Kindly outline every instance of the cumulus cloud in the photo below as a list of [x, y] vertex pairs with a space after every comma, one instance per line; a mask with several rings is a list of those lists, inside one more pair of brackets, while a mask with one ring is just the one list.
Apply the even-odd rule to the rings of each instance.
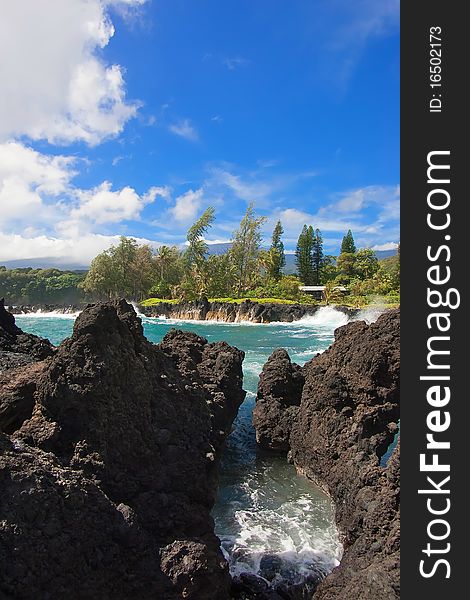
[[54, 198], [58, 203], [58, 196], [67, 190], [71, 179], [75, 175], [74, 164], [76, 159], [69, 157], [44, 155], [17, 142], [9, 142], [0, 145], [0, 224], [4, 224], [14, 221], [23, 221], [31, 223], [41, 219], [47, 219], [51, 216], [45, 199]]
[[[73, 236], [63, 237], [48, 235], [9, 234], [0, 232], [0, 262], [32, 260], [41, 259], [51, 261], [57, 265], [74, 265], [87, 266], [95, 256], [112, 245], [119, 243], [119, 236], [105, 235], [93, 233], [82, 234], [78, 237]], [[134, 237], [139, 244], [149, 244], [155, 247], [160, 243], [143, 238]]]
[[100, 226], [140, 219], [142, 211], [159, 197], [170, 198], [170, 188], [153, 186], [141, 195], [129, 185], [114, 191], [110, 182], [106, 181], [90, 189], [82, 189], [73, 185], [77, 160], [73, 157], [45, 155], [18, 142], [0, 143], [0, 261], [24, 258], [57, 258], [65, 256], [69, 262], [83, 255], [80, 264], [112, 243], [116, 236], [103, 235], [100, 231]]
[[389, 242], [381, 244], [372, 246], [372, 250], [381, 251], [396, 250], [398, 247], [398, 243], [394, 242]]
[[111, 182], [105, 181], [98, 186], [92, 189], [86, 190], [77, 190], [76, 194], [79, 201], [79, 206], [71, 211], [70, 216], [72, 220], [88, 219], [98, 224], [107, 223], [116, 223], [121, 221], [138, 219], [143, 208], [148, 204], [154, 202], [157, 196], [167, 197], [169, 192], [167, 188], [163, 187], [152, 187], [144, 194], [140, 195], [132, 188], [128, 186], [113, 192]]
[[0, 25], [0, 79], [3, 83], [0, 98], [0, 141], [20, 136], [26, 136], [34, 140], [45, 139], [52, 143], [64, 144], [79, 141], [92, 145], [121, 132], [126, 122], [136, 114], [139, 103], [127, 101], [122, 66], [107, 64], [100, 54], [115, 32], [107, 10], [110, 6], [141, 6], [144, 0], [20, 0], [3, 4]]
[[195, 191], [189, 190], [176, 198], [175, 205], [170, 210], [170, 212], [173, 217], [177, 221], [184, 223], [194, 220], [201, 207], [203, 199], [203, 189], [201, 188]]

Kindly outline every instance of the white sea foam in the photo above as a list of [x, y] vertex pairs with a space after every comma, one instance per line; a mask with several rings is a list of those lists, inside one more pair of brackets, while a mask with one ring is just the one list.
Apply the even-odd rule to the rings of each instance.
[[302, 317], [302, 318], [294, 323], [299, 325], [306, 326], [336, 328], [348, 323], [349, 319], [347, 315], [333, 307], [327, 306], [325, 307], [320, 307], [314, 315]]
[[362, 320], [366, 321], [369, 324], [375, 322], [378, 318], [386, 309], [382, 306], [373, 306], [362, 309], [352, 318], [353, 321]]
[[48, 318], [71, 319], [76, 319], [81, 311], [71, 312], [49, 311], [50, 312], [43, 311], [39, 309], [38, 311], [25, 313], [23, 312], [14, 314], [15, 319], [28, 318]]
[[135, 302], [131, 301], [130, 303], [133, 307], [135, 311], [137, 316], [141, 318], [146, 318], [144, 314], [140, 312], [140, 310], [138, 306]]
[[235, 511], [235, 518], [239, 529], [238, 533], [226, 536], [221, 538], [222, 548], [229, 563], [232, 576], [247, 572], [263, 576], [263, 556], [277, 562], [274, 584], [284, 581], [294, 584], [304, 581], [313, 575], [324, 576], [340, 563], [342, 548], [336, 528], [332, 519], [329, 503], [327, 499], [322, 502], [303, 495], [295, 500], [287, 501], [273, 508], [265, 508], [259, 488], [250, 490], [251, 508]]

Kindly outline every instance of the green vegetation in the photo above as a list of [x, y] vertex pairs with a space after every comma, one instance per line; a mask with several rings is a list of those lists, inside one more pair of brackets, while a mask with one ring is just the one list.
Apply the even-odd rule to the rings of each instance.
[[273, 231], [271, 246], [265, 258], [266, 264], [265, 268], [268, 278], [275, 280], [280, 280], [283, 274], [282, 270], [286, 262], [285, 260], [284, 245], [281, 238], [284, 232], [281, 221], [278, 221]]
[[295, 254], [297, 272], [301, 281], [305, 285], [316, 285], [317, 283], [315, 276], [313, 251], [314, 253], [315, 236], [313, 227], [305, 224], [299, 236]]
[[84, 294], [78, 287], [85, 277], [85, 273], [78, 271], [63, 271], [54, 268], [42, 269], [25, 268], [7, 269], [0, 265], [0, 298], [4, 297], [7, 305], [59, 304], [64, 305], [77, 304], [84, 300]]
[[262, 238], [261, 227], [266, 219], [265, 217], [256, 217], [255, 214], [253, 204], [250, 204], [243, 218], [237, 231], [233, 233], [232, 244], [228, 254], [232, 265], [235, 281], [235, 288], [237, 296], [241, 296], [260, 280], [260, 267], [262, 266], [259, 261]]
[[176, 304], [180, 301], [177, 299], [171, 299], [153, 298], [154, 297], [141, 301], [141, 305], [145, 307], [149, 307], [158, 305], [162, 303], [172, 304]]
[[349, 229], [346, 235], [344, 236], [342, 241], [340, 253], [342, 254], [346, 253], [349, 254], [353, 254], [356, 252], [356, 248], [354, 240], [353, 235], [350, 229]]
[[400, 253], [381, 262], [371, 249], [357, 249], [351, 230], [344, 236], [339, 257], [324, 254], [322, 233], [318, 228], [305, 224], [299, 236], [295, 255], [298, 275], [284, 275], [285, 253], [282, 238], [284, 231], [280, 220], [275, 224], [269, 250], [262, 250], [262, 228], [265, 218], [256, 215], [254, 208], [250, 203], [236, 231], [232, 235], [231, 248], [223, 255], [210, 255], [206, 236], [215, 219], [215, 210], [209, 206], [187, 232], [187, 244], [184, 250], [174, 246], [161, 246], [155, 251], [148, 245], [140, 245], [132, 238], [121, 237], [119, 244], [112, 246], [94, 258], [88, 272], [60, 271], [56, 269], [7, 269], [0, 266], [0, 297], [5, 296], [7, 304], [76, 304], [90, 300], [124, 297], [141, 302], [145, 307], [165, 302], [191, 301], [204, 297], [223, 302], [241, 302], [246, 299], [258, 302], [299, 303], [317, 304], [318, 300], [299, 290], [301, 286], [324, 285], [322, 303], [361, 306], [374, 302], [392, 305], [399, 304], [400, 278]]

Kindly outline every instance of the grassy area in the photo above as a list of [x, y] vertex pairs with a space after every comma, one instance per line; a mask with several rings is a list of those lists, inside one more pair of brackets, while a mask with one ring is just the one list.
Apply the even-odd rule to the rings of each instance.
[[153, 298], [149, 298], [139, 303], [144, 307], [149, 307], [161, 304], [161, 303], [174, 304], [178, 304], [180, 300], [174, 299], [167, 299]]

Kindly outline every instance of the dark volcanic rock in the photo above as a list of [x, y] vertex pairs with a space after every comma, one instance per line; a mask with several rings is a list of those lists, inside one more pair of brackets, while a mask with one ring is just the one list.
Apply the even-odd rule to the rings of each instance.
[[[32, 364], [31, 361], [25, 361], [20, 368], [12, 368], [3, 373], [0, 373], [0, 431], [7, 433], [11, 433], [19, 429], [25, 420], [31, 418], [34, 406], [34, 395], [36, 391], [36, 385], [38, 378], [47, 367], [47, 361], [42, 361]], [[16, 355], [23, 356], [27, 359], [26, 355]], [[27, 369], [25, 365], [29, 365]]]
[[21, 366], [25, 364], [26, 360], [12, 355], [12, 353], [26, 355], [31, 361], [36, 360], [42, 360], [50, 356], [54, 353], [54, 348], [50, 342], [32, 334], [25, 334], [15, 323], [15, 319], [13, 315], [5, 309], [4, 300], [0, 298], [0, 372], [12, 366]]
[[346, 549], [340, 565], [322, 581], [314, 596], [315, 600], [334, 600], [346, 598], [353, 600], [374, 600], [378, 599], [393, 600], [400, 598], [400, 581], [399, 577], [400, 561], [400, 490], [399, 471], [400, 449], [398, 444], [390, 458], [386, 469], [377, 469], [374, 483], [370, 486], [365, 487], [356, 495], [357, 509], [357, 517], [363, 520], [358, 524], [360, 532], [355, 539]]
[[[341, 565], [330, 574], [319, 587], [313, 598], [332, 599], [390, 599], [399, 597], [399, 494], [398, 449], [386, 469], [380, 467], [380, 459], [393, 441], [399, 416], [399, 311], [391, 310], [380, 316], [376, 323], [353, 322], [336, 330], [334, 344], [324, 353], [313, 359], [302, 368], [304, 383], [299, 407], [296, 393], [289, 388], [290, 361], [276, 350], [263, 370], [254, 423], [259, 428], [258, 439], [265, 447], [273, 447], [279, 439], [279, 424], [287, 421], [290, 436], [283, 438], [284, 448], [290, 447], [289, 458], [299, 470], [324, 489], [335, 500], [337, 524], [344, 535], [345, 552]], [[275, 377], [276, 364], [279, 372], [278, 384]]]
[[[9, 414], [9, 438], [2, 438], [3, 472], [0, 539], [2, 569], [0, 591], [15, 598], [44, 597], [174, 599], [216, 600], [228, 598], [230, 583], [227, 565], [221, 553], [210, 513], [215, 498], [220, 450], [243, 398], [241, 365], [244, 353], [223, 343], [212, 344], [193, 334], [171, 331], [159, 346], [144, 339], [141, 323], [131, 306], [122, 301], [88, 306], [76, 320], [72, 337], [64, 341], [39, 375], [25, 367], [24, 380], [36, 380], [32, 412], [26, 422]], [[19, 382], [10, 381], [9, 394], [20, 398]], [[40, 544], [32, 542], [45, 528]], [[22, 416], [31, 409], [25, 399]]]
[[[210, 302], [205, 298], [197, 301], [172, 304], [163, 302], [151, 307], [139, 307], [142, 313], [151, 317], [164, 316], [168, 318], [200, 320], [212, 320], [228, 322], [248, 321], [258, 323], [283, 322], [292, 322], [306, 316], [312, 316], [321, 308], [315, 305], [299, 304], [259, 303], [250, 300], [246, 300], [238, 304], [233, 302]], [[359, 311], [346, 307], [335, 307], [351, 317]]]
[[256, 431], [256, 438], [258, 443], [264, 448], [289, 451], [289, 439], [292, 425], [298, 413], [304, 381], [302, 370], [298, 365], [292, 363], [288, 354], [284, 349], [277, 349], [273, 353], [264, 367], [260, 377], [256, 405], [253, 412], [253, 421]]

